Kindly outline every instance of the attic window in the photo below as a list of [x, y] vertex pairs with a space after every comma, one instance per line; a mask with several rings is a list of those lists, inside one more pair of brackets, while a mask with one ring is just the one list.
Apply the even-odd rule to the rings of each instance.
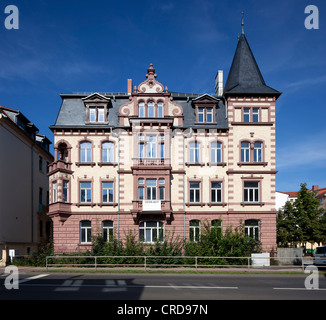
[[214, 112], [215, 108], [211, 107], [198, 107], [197, 110], [197, 123], [211, 123], [216, 122], [214, 118]]
[[103, 107], [89, 107], [89, 122], [92, 123], [101, 123], [105, 122], [105, 108]]

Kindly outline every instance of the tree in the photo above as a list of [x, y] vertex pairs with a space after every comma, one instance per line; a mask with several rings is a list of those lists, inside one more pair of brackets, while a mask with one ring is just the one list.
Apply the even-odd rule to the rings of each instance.
[[301, 242], [304, 243], [310, 242], [312, 244], [321, 242], [323, 237], [321, 227], [322, 209], [319, 208], [319, 200], [315, 198], [315, 193], [311, 192], [309, 193], [305, 183], [302, 184], [296, 200], [294, 204], [296, 215], [297, 223], [300, 230]]
[[301, 233], [301, 229], [299, 229], [297, 222], [296, 211], [294, 207], [291, 202], [287, 201], [284, 206], [283, 210], [280, 209], [277, 215], [277, 242], [282, 246], [286, 247], [290, 244], [291, 245], [295, 245], [299, 243], [301, 238], [302, 238]]

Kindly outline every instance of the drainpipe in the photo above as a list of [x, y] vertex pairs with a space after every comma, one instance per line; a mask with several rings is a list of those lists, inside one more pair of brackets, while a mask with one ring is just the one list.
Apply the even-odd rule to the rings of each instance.
[[31, 149], [31, 243], [35, 242], [34, 241], [34, 234], [33, 236], [34, 228], [33, 224], [34, 216], [34, 202], [33, 204], [34, 198], [34, 148], [35, 142], [33, 142]]

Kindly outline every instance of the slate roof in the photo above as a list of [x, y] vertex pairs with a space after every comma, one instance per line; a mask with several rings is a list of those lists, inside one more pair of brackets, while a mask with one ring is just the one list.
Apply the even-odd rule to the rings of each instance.
[[245, 34], [241, 34], [239, 38], [235, 54], [233, 60], [224, 89], [224, 95], [237, 94], [270, 94], [274, 95], [278, 97], [281, 93], [271, 87], [267, 86], [261, 73], [251, 49], [245, 36]]
[[[120, 106], [126, 103], [130, 102], [128, 94], [122, 94], [115, 96], [105, 96], [111, 98], [111, 101], [108, 107], [108, 124], [85, 124], [86, 116], [84, 101], [82, 99], [88, 95], [71, 95], [61, 95], [63, 100], [55, 124], [49, 128], [51, 129], [66, 128], [80, 128], [85, 127], [90, 128], [120, 127], [118, 118]], [[220, 100], [216, 109], [216, 116], [217, 124], [207, 125], [195, 125], [195, 109], [192, 103], [192, 100], [201, 96], [203, 94], [192, 94], [191, 99], [189, 95], [181, 93], [171, 93], [174, 102], [182, 106], [183, 110], [184, 119], [182, 127], [224, 129], [228, 129], [228, 122], [226, 116], [226, 112], [224, 103], [222, 99]]]

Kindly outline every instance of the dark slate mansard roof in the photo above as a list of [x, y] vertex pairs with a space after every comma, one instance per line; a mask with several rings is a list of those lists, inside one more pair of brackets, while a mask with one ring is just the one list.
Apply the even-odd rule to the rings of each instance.
[[[216, 110], [216, 117], [217, 123], [210, 125], [201, 125], [195, 124], [195, 109], [192, 101], [204, 94], [171, 93], [174, 102], [182, 106], [184, 119], [183, 128], [199, 128], [228, 129], [228, 125], [225, 99], [229, 96], [234, 95], [263, 95], [272, 96], [278, 98], [282, 93], [266, 85], [250, 47], [243, 32], [238, 40], [237, 47], [224, 89], [223, 97], [211, 96], [219, 100]], [[128, 93], [103, 93], [102, 95], [111, 99], [108, 110], [108, 124], [85, 124], [86, 117], [85, 106], [82, 99], [90, 94], [67, 94], [61, 95], [63, 100], [55, 125], [50, 127], [50, 129], [69, 128], [108, 128], [122, 127], [119, 124], [119, 109], [121, 105], [130, 102]]]

